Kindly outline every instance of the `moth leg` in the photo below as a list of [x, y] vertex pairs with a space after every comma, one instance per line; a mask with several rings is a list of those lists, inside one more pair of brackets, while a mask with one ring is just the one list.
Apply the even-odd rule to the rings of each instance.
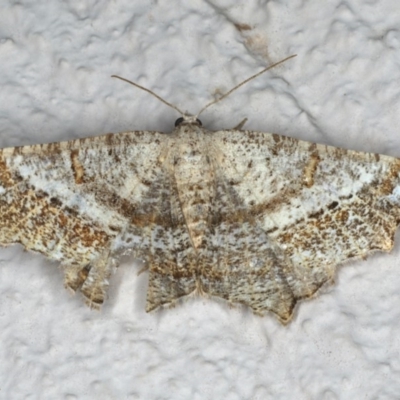
[[248, 118], [244, 118], [242, 121], [233, 128], [231, 129], [236, 130], [242, 130], [242, 129], [244, 125], [248, 120]]

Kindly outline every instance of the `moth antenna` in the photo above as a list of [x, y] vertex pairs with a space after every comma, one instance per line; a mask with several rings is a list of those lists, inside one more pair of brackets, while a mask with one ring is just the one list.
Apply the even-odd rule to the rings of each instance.
[[212, 105], [220, 101], [230, 95], [231, 93], [247, 83], [248, 82], [256, 78], [267, 71], [283, 63], [288, 60], [297, 56], [297, 54], [294, 54], [267, 67], [261, 71], [251, 76], [240, 83], [234, 87], [217, 99], [212, 101], [202, 108], [198, 114], [197, 113], [196, 118], [198, 118], [200, 114]]
[[140, 89], [149, 93], [155, 97], [163, 103], [177, 111], [183, 117], [187, 115], [179, 109], [179, 108], [165, 100], [154, 92], [144, 87], [125, 78], [115, 75], [111, 75], [111, 77], [119, 79], [128, 83]]

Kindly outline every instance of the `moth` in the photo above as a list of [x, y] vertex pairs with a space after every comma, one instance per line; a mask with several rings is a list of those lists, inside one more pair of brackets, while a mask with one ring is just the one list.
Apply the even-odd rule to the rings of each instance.
[[383, 155], [364, 153], [307, 142], [275, 134], [237, 129], [210, 131], [201, 126], [198, 116], [206, 108], [242, 85], [285, 59], [251, 77], [202, 109], [197, 116], [187, 115], [152, 92], [132, 82], [128, 82], [149, 92], [181, 114], [172, 133], [135, 131], [56, 143], [0, 149], [0, 245], [6, 246], [17, 243], [60, 263], [65, 276], [65, 286], [83, 294], [89, 307], [98, 307], [104, 302], [112, 271], [122, 255], [131, 254], [144, 260], [149, 273], [146, 312], [195, 293], [221, 298], [231, 303], [242, 303], [261, 316], [270, 311], [283, 323], [290, 321], [297, 301], [313, 296], [325, 283], [332, 281], [337, 266], [351, 259], [365, 258], [375, 251], [389, 251], [393, 248], [394, 235], [400, 220], [400, 160]]

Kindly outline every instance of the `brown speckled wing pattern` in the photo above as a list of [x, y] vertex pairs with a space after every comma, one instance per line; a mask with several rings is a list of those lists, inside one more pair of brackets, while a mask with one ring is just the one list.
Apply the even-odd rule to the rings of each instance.
[[284, 323], [290, 320], [297, 301], [311, 297], [324, 283], [332, 281], [337, 266], [350, 259], [364, 258], [375, 251], [390, 251], [400, 219], [400, 160], [391, 157], [342, 149], [310, 143], [274, 134], [238, 130], [208, 131], [195, 124], [183, 123], [170, 134], [136, 131], [59, 143], [0, 149], [0, 244], [4, 246], [17, 243], [60, 263], [65, 275], [65, 285], [75, 291], [81, 291], [90, 306], [97, 307], [104, 302], [111, 273], [122, 255], [131, 253], [145, 261], [150, 274], [146, 310], [152, 310], [195, 292], [225, 299], [230, 303], [243, 303], [260, 315], [272, 312]]

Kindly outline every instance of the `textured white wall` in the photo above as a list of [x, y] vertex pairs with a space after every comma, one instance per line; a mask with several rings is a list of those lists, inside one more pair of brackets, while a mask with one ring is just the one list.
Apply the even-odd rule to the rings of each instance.
[[[400, 156], [398, 125], [400, 121], [400, 6], [397, 0], [329, 0], [287, 0], [238, 2], [234, 0], [148, 1], [115, 0], [21, 1], [3, 0], [0, 9], [0, 147], [73, 139], [106, 133], [140, 129], [170, 131], [178, 115], [149, 95], [108, 76], [116, 73], [149, 87], [184, 110], [194, 113], [213, 97], [269, 64], [295, 52], [299, 56], [252, 82], [201, 116], [204, 125], [211, 129], [232, 127], [245, 117], [249, 118], [246, 128], [284, 134], [298, 138], [355, 149]], [[260, 319], [247, 310], [203, 299], [192, 299], [174, 309], [149, 314], [144, 313], [147, 273], [137, 276], [133, 260], [126, 260], [113, 277], [108, 301], [100, 314], [86, 309], [79, 296], [73, 297], [64, 289], [60, 270], [41, 256], [25, 253], [17, 246], [0, 250], [0, 399], [295, 399], [400, 399], [400, 242], [397, 246], [391, 255], [378, 255], [340, 269], [335, 286], [329, 287], [317, 299], [301, 304], [292, 323], [284, 328], [271, 315]], [[234, 24], [248, 24], [252, 29], [240, 31]]]

